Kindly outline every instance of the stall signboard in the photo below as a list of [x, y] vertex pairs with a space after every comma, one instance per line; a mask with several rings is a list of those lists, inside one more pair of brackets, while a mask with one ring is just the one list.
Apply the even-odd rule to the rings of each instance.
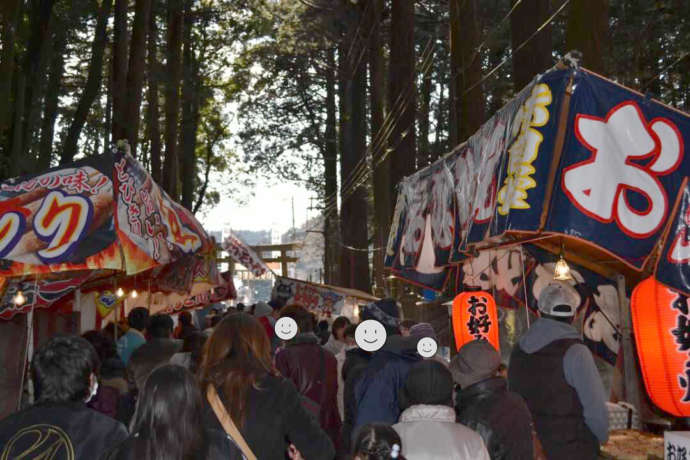
[[44, 173], [12, 179], [0, 183], [0, 276], [11, 277], [29, 274], [100, 268], [120, 269], [122, 265], [113, 227], [113, 199], [112, 160], [85, 159], [69, 165], [54, 168]]
[[113, 177], [116, 206], [115, 218], [117, 231], [125, 260], [127, 274], [134, 274], [159, 265], [165, 265], [183, 256], [212, 249], [212, 242], [192, 213], [172, 200], [153, 180], [140, 163], [126, 153], [118, 151], [114, 156]]
[[251, 272], [254, 276], [259, 277], [271, 271], [270, 269], [249, 245], [248, 245], [240, 238], [231, 231], [223, 243], [223, 249], [228, 252], [231, 258], [237, 263], [241, 264]]
[[12, 179], [0, 183], [0, 276], [7, 277], [84, 270], [107, 269], [122, 270], [131, 275], [174, 260], [184, 255], [211, 248], [210, 240], [201, 226], [191, 213], [171, 200], [154, 182], [142, 166], [127, 153], [117, 151], [112, 154], [89, 158], [51, 169], [44, 173]]
[[174, 314], [184, 310], [200, 308], [216, 303], [224, 301], [229, 299], [236, 298], [236, 291], [230, 273], [226, 272], [221, 275], [223, 281], [215, 287], [205, 292], [190, 296], [179, 302], [173, 305], [167, 306], [162, 312], [166, 314]]
[[452, 323], [457, 351], [466, 343], [475, 340], [485, 340], [491, 343], [496, 350], [500, 352], [498, 314], [493, 296], [489, 293], [484, 291], [466, 291], [455, 297], [452, 307]]
[[652, 278], [648, 278], [634, 289], [631, 300], [631, 311], [637, 352], [646, 390], [654, 404], [665, 411], [679, 417], [690, 417], [690, 311], [687, 297], [671, 290]]
[[340, 314], [346, 297], [329, 289], [318, 285], [288, 278], [277, 277], [272, 294], [272, 299], [280, 299], [287, 305], [296, 304], [327, 317]]
[[[666, 230], [690, 167], [686, 147], [690, 138], [690, 116], [583, 69], [552, 70], [539, 76], [464, 143], [430, 166], [404, 179], [398, 186], [398, 197], [386, 251], [385, 266], [397, 276], [436, 290], [443, 289], [449, 265], [460, 263], [471, 254], [473, 248], [491, 246], [511, 235], [549, 234], [566, 236], [597, 248], [637, 271], [645, 269]], [[676, 223], [667, 242], [666, 254], [657, 271], [669, 287], [686, 293], [690, 291], [690, 270], [684, 253], [689, 251], [687, 204], [676, 215]], [[453, 247], [447, 251], [450, 228], [452, 232]]]

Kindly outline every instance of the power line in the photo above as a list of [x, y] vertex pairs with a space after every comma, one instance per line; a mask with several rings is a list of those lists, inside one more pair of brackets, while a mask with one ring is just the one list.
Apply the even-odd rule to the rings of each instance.
[[498, 70], [511, 58], [540, 32], [553, 21], [556, 17], [570, 2], [570, 0], [565, 0], [561, 7], [552, 14], [542, 25], [538, 27], [534, 33], [513, 50], [509, 50], [508, 53], [501, 62], [490, 71], [482, 77], [479, 81], [472, 85], [463, 92], [463, 96], [467, 94], [476, 87], [481, 84]]
[[666, 67], [661, 71], [656, 76], [651, 79], [642, 87], [642, 91], [646, 90], [652, 83], [658, 79], [665, 73], [673, 67], [679, 63], [688, 56], [690, 55], [690, 52], [685, 52], [685, 53], [675, 61]]

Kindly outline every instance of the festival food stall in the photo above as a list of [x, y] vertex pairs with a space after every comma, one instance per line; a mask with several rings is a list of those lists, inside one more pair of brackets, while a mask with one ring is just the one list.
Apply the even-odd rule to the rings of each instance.
[[[87, 158], [40, 173], [0, 182], [0, 298], [1, 356], [6, 372], [0, 378], [0, 387], [15, 394], [2, 396], [1, 415], [15, 410], [28, 359], [37, 339], [34, 328], [45, 322], [34, 321], [34, 315], [42, 312], [67, 313], [67, 323], [51, 331], [81, 333], [83, 317], [96, 317], [96, 302], [86, 302], [82, 295], [106, 285], [119, 299], [118, 292], [126, 288], [131, 297], [136, 292], [157, 289], [168, 294], [174, 292], [185, 296], [198, 295], [224, 283], [213, 262], [204, 256], [213, 250], [214, 243], [191, 213], [171, 199], [153, 180], [140, 163], [130, 156], [125, 145], [107, 155]], [[191, 292], [191, 287], [203, 273], [205, 291]], [[111, 298], [102, 303], [107, 311], [123, 303]]]
[[[690, 373], [687, 369], [690, 329], [686, 296], [690, 291], [690, 190], [688, 183], [690, 160], [684, 149], [690, 140], [690, 116], [578, 66], [568, 61], [537, 77], [465, 142], [428, 167], [404, 179], [398, 186], [397, 200], [384, 263], [394, 276], [421, 287], [455, 295], [463, 291], [476, 291], [480, 299], [491, 295], [499, 308], [495, 317], [491, 317], [486, 306], [478, 309], [468, 302], [466, 313], [474, 307], [474, 320], [464, 322], [470, 337], [487, 337], [499, 326], [501, 351], [506, 361], [512, 346], [536, 315], [536, 301], [542, 288], [553, 278], [567, 280], [577, 289], [581, 300], [575, 323], [595, 357], [614, 399], [632, 402], [645, 424], [658, 415], [681, 417], [690, 416]], [[655, 283], [654, 300], [643, 309], [640, 301], [630, 300], [634, 288], [647, 278]], [[639, 384], [642, 380], [655, 410], [650, 414], [648, 400]]]

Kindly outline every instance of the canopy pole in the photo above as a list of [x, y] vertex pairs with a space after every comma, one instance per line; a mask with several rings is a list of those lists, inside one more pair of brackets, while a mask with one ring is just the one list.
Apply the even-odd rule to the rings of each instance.
[[526, 278], [525, 274], [524, 255], [523, 249], [522, 245], [519, 245], [521, 258], [521, 262], [522, 276], [523, 283], [524, 301], [526, 318], [527, 328], [529, 329], [531, 325], [530, 320], [528, 302], [528, 296]]
[[624, 371], [623, 375], [624, 379], [624, 393], [626, 401], [633, 405], [639, 414], [641, 410], [637, 375], [635, 363], [635, 357], [631, 331], [632, 327], [630, 308], [626, 294], [626, 281], [623, 275], [619, 274], [616, 276], [619, 304], [619, 312], [620, 316], [622, 337], [621, 338], [621, 347], [623, 352], [624, 362], [623, 360]]

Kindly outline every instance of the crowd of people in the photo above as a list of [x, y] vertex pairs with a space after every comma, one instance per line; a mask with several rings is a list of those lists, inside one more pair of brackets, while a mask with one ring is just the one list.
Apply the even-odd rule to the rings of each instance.
[[[388, 339], [379, 351], [365, 352], [355, 341], [356, 324], [341, 316], [325, 327], [310, 311], [298, 305], [285, 305], [276, 300], [209, 316], [202, 331], [189, 312], [179, 314], [177, 328], [169, 315], [150, 315], [144, 307], [130, 311], [126, 333], [115, 324], [77, 336], [55, 336], [38, 349], [31, 362], [36, 403], [0, 421], [0, 458], [109, 459], [205, 459], [316, 460], [345, 459], [368, 460], [403, 459], [595, 459], [609, 432], [603, 387], [591, 355], [571, 323], [578, 303], [569, 284], [554, 282], [545, 287], [538, 300], [541, 315], [514, 348], [506, 375], [499, 353], [487, 341], [476, 340], [463, 345], [449, 363], [438, 356], [424, 358], [416, 351], [419, 339], [437, 336], [431, 324], [401, 320], [400, 307], [393, 299], [381, 300], [361, 308], [359, 321], [375, 320], [384, 326]], [[277, 338], [273, 328], [280, 317], [292, 318], [298, 326], [297, 336], [284, 342]]]

